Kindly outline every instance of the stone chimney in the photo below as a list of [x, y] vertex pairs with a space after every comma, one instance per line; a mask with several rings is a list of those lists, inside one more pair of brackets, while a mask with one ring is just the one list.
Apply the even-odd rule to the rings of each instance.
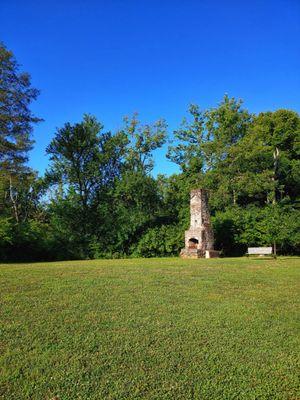
[[208, 203], [208, 194], [206, 190], [201, 188], [190, 191], [190, 228], [185, 233], [185, 248], [180, 252], [181, 257], [188, 258], [192, 258], [209, 257], [209, 253], [206, 251], [211, 251], [211, 256], [217, 256], [213, 250], [214, 244], [213, 230], [211, 224]]

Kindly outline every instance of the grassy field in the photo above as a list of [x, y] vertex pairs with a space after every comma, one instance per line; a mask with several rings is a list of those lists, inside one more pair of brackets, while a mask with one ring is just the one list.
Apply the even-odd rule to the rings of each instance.
[[256, 259], [181, 260], [168, 259], [73, 261], [69, 262], [0, 265], [0, 398], [7, 399], [73, 399], [227, 399], [294, 399], [300, 399], [299, 379], [300, 357], [299, 304], [300, 258], [284, 258], [276, 260]]

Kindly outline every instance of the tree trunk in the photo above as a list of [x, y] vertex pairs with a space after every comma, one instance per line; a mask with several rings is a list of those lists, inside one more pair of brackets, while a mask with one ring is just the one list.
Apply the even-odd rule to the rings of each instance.
[[233, 190], [233, 204], [236, 205], [236, 192], [237, 191]]
[[276, 182], [277, 172], [279, 156], [279, 150], [276, 146], [275, 149], [273, 153], [274, 164], [274, 170], [273, 179], [274, 187], [273, 200], [273, 204], [276, 204]]
[[274, 241], [273, 244], [273, 250], [274, 258], [277, 258], [277, 252], [276, 241]]
[[13, 192], [12, 177], [10, 174], [9, 179], [9, 189], [10, 199], [12, 203], [12, 206], [14, 211], [14, 215], [17, 223], [19, 223], [19, 218], [17, 205], [16, 198], [14, 198]]

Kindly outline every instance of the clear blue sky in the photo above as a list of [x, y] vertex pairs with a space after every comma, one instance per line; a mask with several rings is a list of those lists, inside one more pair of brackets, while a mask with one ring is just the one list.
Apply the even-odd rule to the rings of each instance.
[[[41, 95], [32, 107], [35, 113], [45, 119], [34, 131], [36, 145], [31, 154], [31, 165], [42, 173], [47, 165], [45, 148], [53, 136], [56, 127], [60, 127], [67, 121], [79, 121], [84, 113], [88, 112], [96, 115], [108, 129], [114, 130], [121, 126], [123, 116], [138, 111], [143, 122], [151, 122], [160, 117], [165, 117], [171, 130], [177, 127], [185, 113], [189, 103], [196, 102], [203, 108], [216, 105], [225, 93], [244, 99], [246, 107], [252, 112], [289, 108], [300, 112], [300, 0], [193, 0], [124, 0], [90, 1], [76, 0], [0, 0], [0, 38], [15, 54], [17, 59], [32, 76], [32, 83], [41, 90]], [[175, 169], [174, 165], [166, 161], [163, 150], [155, 154], [156, 163], [155, 172], [172, 173]]]

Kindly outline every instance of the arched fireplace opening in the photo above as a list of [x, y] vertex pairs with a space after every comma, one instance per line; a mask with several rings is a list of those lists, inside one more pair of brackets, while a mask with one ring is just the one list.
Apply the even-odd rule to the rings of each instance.
[[188, 248], [191, 249], [197, 249], [197, 246], [199, 242], [198, 243], [198, 239], [194, 238], [190, 238], [188, 242]]

